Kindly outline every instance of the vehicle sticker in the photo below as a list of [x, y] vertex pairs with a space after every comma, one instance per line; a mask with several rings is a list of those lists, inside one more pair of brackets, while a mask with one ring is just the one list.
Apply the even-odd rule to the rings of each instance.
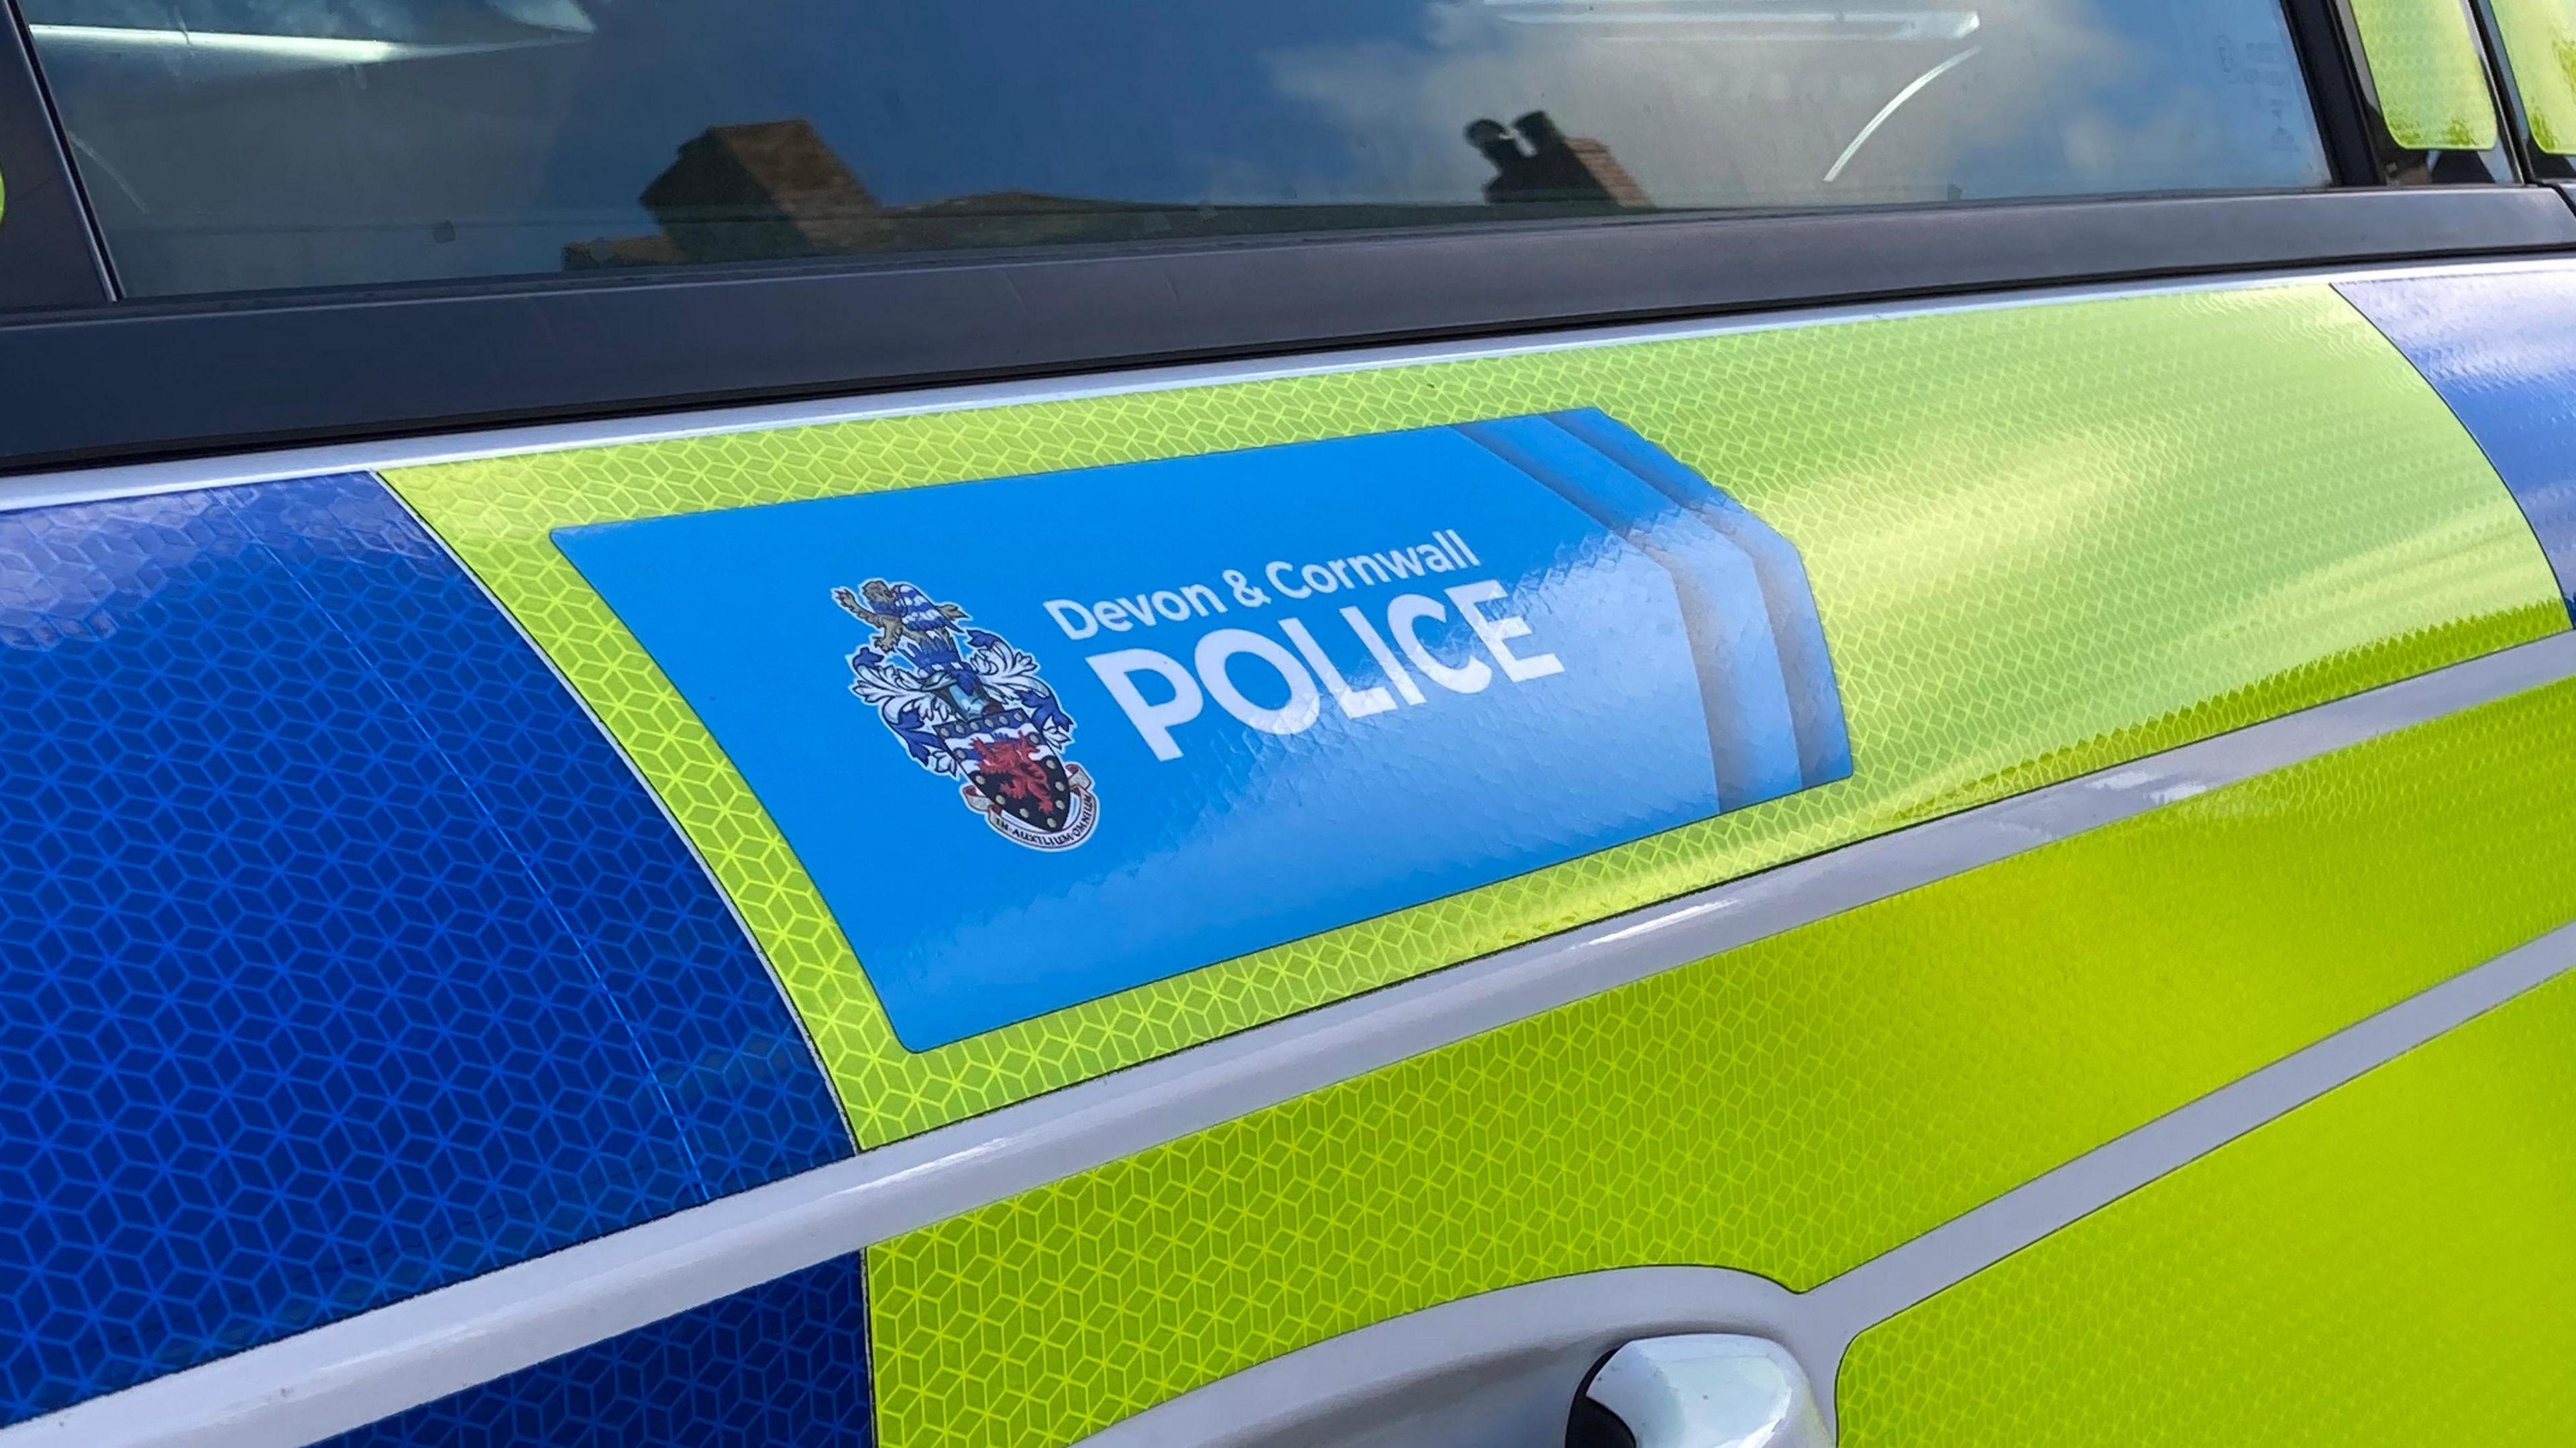
[[1056, 473], [555, 529], [554, 541], [642, 643], [742, 772], [821, 891], [909, 1050], [920, 1051], [1191, 969], [1457, 893], [1850, 774], [1843, 712], [1804, 568], [1794, 546], [1722, 492], [1606, 413], [1581, 410]]

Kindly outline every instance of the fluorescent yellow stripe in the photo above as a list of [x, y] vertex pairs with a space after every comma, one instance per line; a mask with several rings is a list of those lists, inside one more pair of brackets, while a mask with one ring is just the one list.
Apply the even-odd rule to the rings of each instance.
[[2204, 1444], [2560, 1446], [2576, 1426], [2576, 1241], [2576, 978], [2561, 978], [2105, 1209], [1858, 1338], [1839, 1377], [1844, 1448], [2203, 1448]]
[[[2326, 286], [2306, 286], [1978, 311], [1515, 356], [479, 461], [393, 472], [390, 479], [511, 609], [633, 756], [736, 901], [809, 1026], [863, 1144], [873, 1145], [1321, 1003], [1922, 819], [2567, 627], [2554, 580], [2518, 509], [2445, 405], [2385, 339]], [[1605, 408], [1730, 490], [1797, 543], [1807, 559], [1848, 711], [1857, 777], [1499, 884], [1180, 976], [917, 1055], [898, 1043], [822, 899], [744, 782], [643, 651], [549, 541], [558, 526], [1588, 406]]]
[[2486, 151], [2499, 143], [2498, 123], [2473, 22], [2463, 0], [2352, 0], [2352, 12], [2360, 33], [2368, 77], [2390, 136], [2401, 146], [2423, 151]]
[[867, 1253], [884, 1448], [1049, 1448], [1247, 1365], [1404, 1312], [1535, 1279], [1627, 1265], [1698, 1264], [1740, 1268], [1804, 1290], [2197, 1097], [2576, 916], [2576, 683], [2565, 683], [2441, 720], [2183, 802], [1488, 1033], [895, 1239]]
[[2576, 0], [2494, 0], [2494, 11], [2530, 132], [2538, 150], [2557, 155], [2576, 155]]

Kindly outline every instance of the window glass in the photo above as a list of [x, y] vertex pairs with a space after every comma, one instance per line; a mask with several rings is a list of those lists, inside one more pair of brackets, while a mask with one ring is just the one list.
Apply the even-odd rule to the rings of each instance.
[[1369, 0], [1131, 5], [1033, 0], [22, 0], [22, 9], [126, 291], [154, 295], [993, 246], [1110, 242], [1555, 217], [2325, 185], [2328, 168], [2278, 0], [1981, 0], [1850, 9], [1803, 0]]

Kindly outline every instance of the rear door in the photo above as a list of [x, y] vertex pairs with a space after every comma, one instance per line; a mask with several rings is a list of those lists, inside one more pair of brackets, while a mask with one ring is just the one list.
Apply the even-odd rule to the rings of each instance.
[[2557, 11], [2495, 0], [2052, 0], [1862, 11], [1672, 0], [1347, 3], [1256, 14], [443, 0], [384, 5], [16, 0], [0, 104], [0, 1228], [0, 1442], [956, 1445], [1660, 1442], [1623, 1344], [1723, 1334], [1781, 1395], [1765, 1441], [1871, 1445], [2536, 1435], [2566, 1417], [2572, 926], [2575, 261]]

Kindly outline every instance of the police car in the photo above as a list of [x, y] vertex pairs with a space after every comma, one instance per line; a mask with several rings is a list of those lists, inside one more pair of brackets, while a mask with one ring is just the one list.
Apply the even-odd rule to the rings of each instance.
[[2559, 1441], [2576, 1420], [2576, 636], [2576, 9], [2560, 0], [1424, 0], [1197, 7], [582, 0], [8, 0], [0, 101], [0, 1445], [881, 1445], [885, 1448], [1721, 1448]]

